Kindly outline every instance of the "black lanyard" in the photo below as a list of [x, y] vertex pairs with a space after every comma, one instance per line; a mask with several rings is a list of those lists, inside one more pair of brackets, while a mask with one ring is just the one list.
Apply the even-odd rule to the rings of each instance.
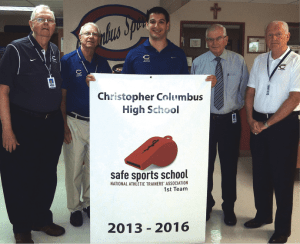
[[46, 51], [45, 54], [45, 61], [42, 57], [32, 41], [31, 42], [29, 35], [28, 37], [31, 43], [35, 49], [40, 58], [42, 62], [45, 66], [49, 73], [49, 77], [53, 76], [51, 74], [51, 65], [52, 61], [51, 54], [50, 52], [50, 62], [49, 69], [46, 63]]
[[278, 64], [273, 71], [271, 75], [269, 73], [269, 62], [270, 52], [268, 55], [267, 64], [267, 68], [269, 79], [270, 82], [271, 80], [271, 79], [274, 74], [277, 70], [278, 68], [281, 64], [291, 52], [293, 50], [289, 50], [288, 52], [282, 59]]
[[[78, 49], [77, 48], [77, 53], [81, 62], [82, 62], [82, 64], [84, 67], [87, 73], [87, 74], [91, 74], [90, 73], [87, 69], [79, 53]], [[97, 69], [98, 65], [97, 63], [96, 68], [94, 73], [97, 73]]]

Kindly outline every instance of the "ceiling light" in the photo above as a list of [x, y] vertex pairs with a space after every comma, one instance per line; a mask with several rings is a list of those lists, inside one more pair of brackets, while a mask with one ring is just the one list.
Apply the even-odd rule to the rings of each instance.
[[25, 11], [32, 12], [34, 8], [35, 7], [22, 7], [6, 6], [0, 6], [0, 11], [20, 11], [27, 12]]

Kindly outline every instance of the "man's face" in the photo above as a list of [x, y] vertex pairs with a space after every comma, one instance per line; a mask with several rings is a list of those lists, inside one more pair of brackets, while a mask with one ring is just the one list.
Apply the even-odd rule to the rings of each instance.
[[82, 32], [81, 36], [79, 33], [79, 37], [81, 44], [81, 46], [84, 48], [88, 48], [95, 49], [100, 43], [100, 39], [97, 28], [94, 26], [89, 24], [87, 25], [86, 25], [82, 31]]
[[[48, 10], [43, 10], [35, 14], [35, 19], [31, 21], [30, 19], [29, 23], [30, 27], [33, 32], [34, 37], [46, 37], [50, 39], [53, 34], [54, 33], [56, 24], [55, 25], [54, 17], [50, 11]], [[47, 21], [43, 22], [40, 21], [44, 19], [47, 19]]]
[[208, 32], [206, 40], [210, 51], [216, 56], [220, 56], [223, 52], [228, 42], [228, 36], [224, 37], [223, 29], [221, 28], [217, 28], [213, 31]]
[[159, 14], [153, 13], [149, 15], [149, 20], [146, 24], [146, 27], [149, 32], [150, 38], [154, 40], [161, 40], [166, 39], [167, 35], [167, 31], [169, 30], [170, 22], [167, 23], [165, 18], [164, 14]]
[[281, 22], [277, 23], [272, 23], [268, 25], [266, 32], [266, 40], [268, 48], [273, 51], [280, 50], [285, 50], [287, 47], [287, 42], [288, 42], [290, 37], [290, 33], [285, 33], [285, 31]]

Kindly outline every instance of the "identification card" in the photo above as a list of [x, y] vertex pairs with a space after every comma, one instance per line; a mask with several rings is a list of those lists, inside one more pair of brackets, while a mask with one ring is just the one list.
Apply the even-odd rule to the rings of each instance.
[[232, 116], [232, 122], [233, 124], [237, 123], [237, 120], [236, 113], [233, 113]]
[[50, 89], [55, 89], [56, 87], [55, 78], [53, 77], [47, 78], [48, 81], [48, 85]]

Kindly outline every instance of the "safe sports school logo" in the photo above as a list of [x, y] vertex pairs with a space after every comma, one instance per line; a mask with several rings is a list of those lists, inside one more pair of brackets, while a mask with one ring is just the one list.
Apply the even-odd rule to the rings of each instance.
[[125, 60], [127, 53], [132, 49], [143, 43], [147, 39], [146, 24], [145, 25], [146, 14], [135, 8], [129, 6], [113, 4], [115, 5], [106, 5], [93, 9], [84, 16], [75, 30], [70, 33], [74, 34], [77, 39], [77, 46], [79, 46], [79, 36], [80, 29], [85, 23], [92, 22], [97, 24], [101, 33], [101, 45], [96, 49], [96, 53], [109, 60], [121, 61]]

